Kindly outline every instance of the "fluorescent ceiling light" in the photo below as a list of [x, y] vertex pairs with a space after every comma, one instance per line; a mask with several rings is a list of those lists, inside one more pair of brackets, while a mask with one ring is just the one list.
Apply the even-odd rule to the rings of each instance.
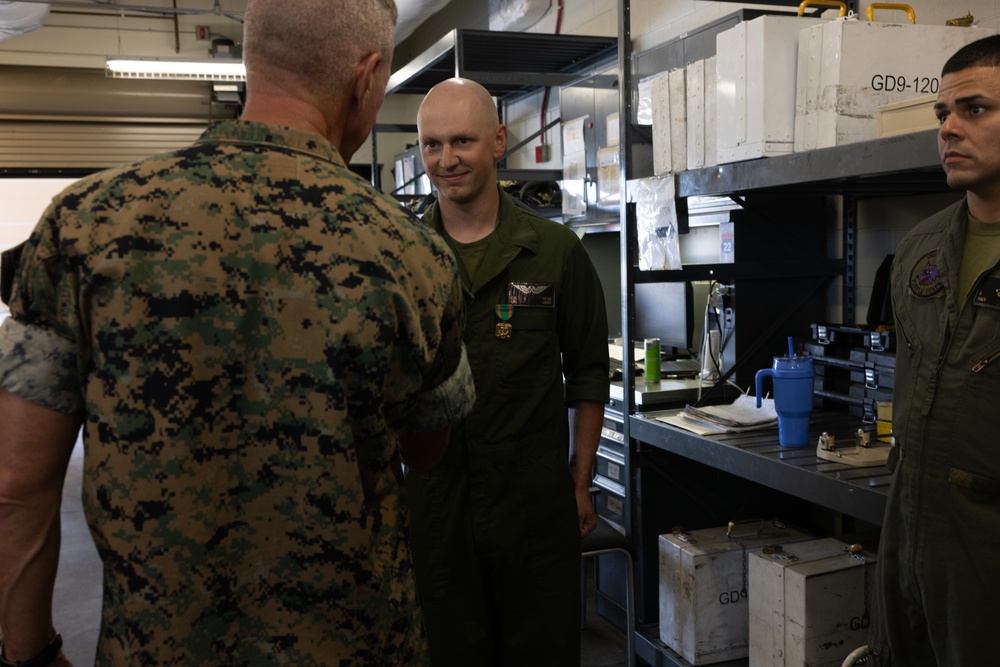
[[132, 57], [120, 57], [108, 56], [106, 63], [106, 73], [108, 77], [117, 78], [223, 81], [246, 81], [246, 71], [242, 61], [222, 58], [204, 60]]

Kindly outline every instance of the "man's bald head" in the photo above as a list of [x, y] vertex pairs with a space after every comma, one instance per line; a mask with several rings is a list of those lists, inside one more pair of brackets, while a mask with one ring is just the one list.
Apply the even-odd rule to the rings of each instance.
[[445, 109], [460, 109], [469, 114], [469, 118], [482, 123], [491, 131], [495, 130], [500, 124], [497, 108], [489, 92], [480, 84], [471, 80], [457, 77], [443, 81], [431, 88], [420, 105], [417, 115], [417, 123], [419, 128], [423, 119], [430, 115], [436, 115]]
[[454, 78], [438, 84], [429, 91], [418, 110], [417, 123], [422, 156], [427, 174], [439, 192], [439, 200], [443, 206], [487, 207], [495, 211], [497, 204], [496, 164], [506, 151], [506, 128], [500, 123], [497, 109], [489, 93], [482, 85], [466, 79]]

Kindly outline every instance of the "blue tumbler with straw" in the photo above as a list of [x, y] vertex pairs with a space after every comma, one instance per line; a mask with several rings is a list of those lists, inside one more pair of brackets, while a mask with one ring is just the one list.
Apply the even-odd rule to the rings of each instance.
[[789, 351], [788, 356], [774, 357], [772, 368], [759, 370], [755, 377], [757, 407], [761, 407], [762, 397], [762, 386], [764, 378], [772, 376], [775, 408], [778, 417], [779, 437], [779, 445], [789, 447], [802, 447], [808, 445], [809, 435], [809, 418], [812, 410], [813, 400], [814, 367], [812, 357], [795, 355], [792, 337], [788, 337]]

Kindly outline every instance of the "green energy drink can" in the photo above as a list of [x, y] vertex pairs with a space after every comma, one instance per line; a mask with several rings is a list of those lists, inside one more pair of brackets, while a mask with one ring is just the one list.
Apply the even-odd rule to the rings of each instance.
[[661, 378], [661, 361], [660, 338], [647, 338], [644, 342], [644, 349], [645, 369], [644, 373], [646, 382], [660, 382]]

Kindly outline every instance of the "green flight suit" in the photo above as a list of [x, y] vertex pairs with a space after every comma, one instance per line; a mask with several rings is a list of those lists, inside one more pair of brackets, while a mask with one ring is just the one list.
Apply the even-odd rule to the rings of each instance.
[[[472, 413], [454, 429], [445, 460], [429, 473], [410, 473], [407, 480], [413, 518], [412, 540], [417, 584], [434, 666], [535, 665], [578, 667], [580, 658], [579, 591], [580, 543], [574, 488], [567, 461], [569, 437], [567, 404], [579, 400], [608, 401], [607, 317], [599, 277], [574, 231], [523, 210], [501, 191], [500, 223], [474, 279], [461, 267], [467, 300], [465, 339], [478, 398]], [[510, 339], [499, 338], [497, 306], [512, 304]], [[434, 204], [423, 219], [443, 233], [439, 210]]]
[[968, 210], [964, 200], [919, 223], [901, 242], [893, 261], [891, 284], [898, 345], [893, 406], [893, 432], [899, 454], [888, 499], [877, 563], [877, 583], [869, 645], [875, 654], [869, 663], [881, 666], [930, 667], [938, 665], [996, 665], [997, 601], [1000, 597], [1000, 448], [994, 419], [1000, 382], [1000, 265], [995, 264], [980, 274], [962, 304], [958, 291], [959, 271], [966, 237]]

